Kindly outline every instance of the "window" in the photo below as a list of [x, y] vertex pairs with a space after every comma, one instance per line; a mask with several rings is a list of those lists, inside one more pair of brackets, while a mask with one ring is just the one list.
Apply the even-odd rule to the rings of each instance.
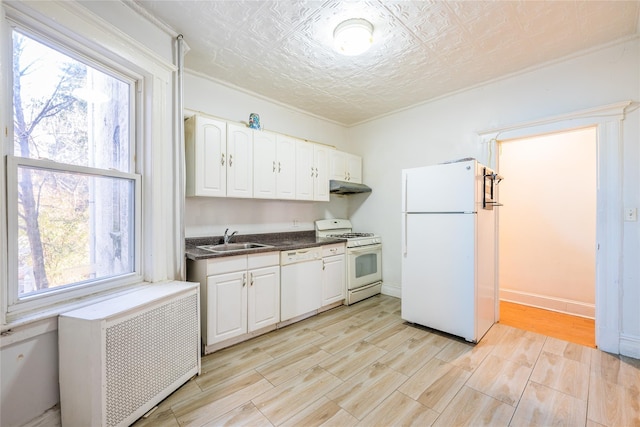
[[13, 149], [9, 150], [7, 169], [9, 273], [8, 310], [25, 310], [51, 302], [140, 280], [140, 241], [141, 179], [135, 168], [135, 82], [102, 64], [49, 42], [44, 42], [24, 31], [14, 29], [12, 34], [13, 46]]

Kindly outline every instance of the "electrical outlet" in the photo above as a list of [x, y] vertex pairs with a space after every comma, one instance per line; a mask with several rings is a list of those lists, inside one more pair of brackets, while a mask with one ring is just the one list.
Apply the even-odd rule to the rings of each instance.
[[299, 227], [299, 223], [297, 219], [294, 219], [293, 222], [293, 227], [295, 228]]
[[624, 220], [630, 222], [638, 221], [637, 220], [637, 208], [625, 208], [624, 213]]

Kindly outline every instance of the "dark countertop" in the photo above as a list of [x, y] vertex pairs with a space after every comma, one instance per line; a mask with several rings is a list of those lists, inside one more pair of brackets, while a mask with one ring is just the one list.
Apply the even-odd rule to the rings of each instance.
[[217, 253], [198, 248], [198, 246], [221, 244], [224, 236], [218, 236], [191, 238], [185, 238], [185, 254], [188, 259], [193, 260], [199, 260], [249, 254], [277, 251], [283, 251], [313, 247], [338, 243], [344, 243], [347, 239], [333, 238], [317, 238], [313, 229], [308, 231], [257, 234], [235, 235], [232, 239], [232, 243], [252, 242], [274, 246], [269, 248], [257, 248], [238, 251], [233, 251], [221, 253]]

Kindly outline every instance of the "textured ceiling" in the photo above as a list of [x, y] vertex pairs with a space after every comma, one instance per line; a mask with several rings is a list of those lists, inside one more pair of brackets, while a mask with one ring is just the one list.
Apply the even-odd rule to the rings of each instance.
[[[284, 0], [250, 1], [134, 0], [135, 4], [183, 35], [190, 49], [185, 59], [186, 68], [347, 126], [540, 64], [586, 49], [637, 34], [640, 1], [392, 1], [380, 0], [358, 1], [318, 1]], [[338, 23], [352, 17], [365, 18], [374, 25], [374, 43], [369, 51], [358, 57], [341, 56], [332, 49], [332, 33]]]

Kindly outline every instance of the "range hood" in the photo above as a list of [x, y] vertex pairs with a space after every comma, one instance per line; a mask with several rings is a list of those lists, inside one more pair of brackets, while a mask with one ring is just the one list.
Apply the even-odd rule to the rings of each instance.
[[341, 194], [343, 195], [348, 194], [367, 193], [372, 191], [372, 189], [366, 185], [362, 184], [343, 181], [334, 180], [330, 180], [330, 194]]

